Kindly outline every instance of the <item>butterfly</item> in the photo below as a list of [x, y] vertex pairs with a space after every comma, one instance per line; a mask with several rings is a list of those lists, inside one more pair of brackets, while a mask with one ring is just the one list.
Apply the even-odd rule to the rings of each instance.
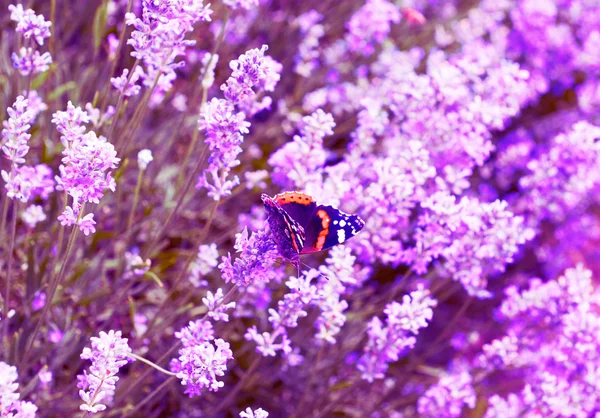
[[281, 256], [291, 261], [295, 266], [299, 268], [299, 255], [321, 251], [342, 243], [356, 235], [364, 227], [365, 223], [358, 215], [347, 214], [332, 206], [320, 205], [310, 196], [304, 193], [295, 191], [282, 193], [273, 197], [263, 194], [261, 198], [267, 211], [269, 226]]

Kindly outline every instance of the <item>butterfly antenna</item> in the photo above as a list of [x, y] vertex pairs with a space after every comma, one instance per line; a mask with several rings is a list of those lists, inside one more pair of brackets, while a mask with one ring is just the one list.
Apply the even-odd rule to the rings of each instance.
[[[318, 274], [323, 277], [328, 281], [329, 281], [329, 277], [328, 277], [320, 272], [321, 271], [317, 270]], [[313, 269], [313, 267], [301, 261], [300, 262], [301, 264], [310, 269]]]

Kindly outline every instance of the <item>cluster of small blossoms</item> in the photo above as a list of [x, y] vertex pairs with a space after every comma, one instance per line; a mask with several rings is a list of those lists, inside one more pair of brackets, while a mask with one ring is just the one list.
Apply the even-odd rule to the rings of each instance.
[[214, 98], [201, 107], [199, 122], [199, 130], [205, 131], [206, 141], [211, 152], [209, 159], [209, 166], [198, 179], [196, 189], [205, 188], [209, 191], [209, 196], [218, 201], [223, 197], [231, 194], [232, 189], [240, 183], [239, 177], [235, 175], [230, 179], [231, 170], [240, 164], [238, 157], [242, 150], [243, 135], [249, 133], [250, 122], [246, 121], [246, 117], [251, 117], [261, 110], [270, 107], [271, 99], [267, 96], [263, 97], [260, 104], [256, 102], [257, 94], [253, 89], [261, 89], [265, 91], [273, 91], [278, 81], [283, 66], [264, 54], [268, 47], [264, 44], [261, 49], [252, 49], [229, 63], [233, 73], [221, 87], [224, 93], [225, 99]]
[[212, 243], [213, 244], [204, 244], [199, 246], [196, 259], [191, 264], [188, 279], [194, 287], [199, 288], [207, 286], [208, 282], [203, 278], [218, 266], [219, 253], [216, 244]]
[[22, 76], [26, 76], [47, 71], [52, 62], [52, 58], [49, 52], [41, 54], [36, 46], [44, 46], [44, 39], [51, 37], [50, 30], [51, 22], [46, 22], [43, 15], [36, 15], [33, 9], [29, 9], [25, 10], [21, 4], [13, 5], [12, 4], [7, 7], [11, 13], [10, 18], [12, 21], [17, 22], [16, 32], [21, 34], [25, 40], [25, 46], [21, 47], [18, 53], [14, 52], [12, 55], [13, 66], [19, 71]]
[[512, 1], [513, 6], [510, 10], [512, 29], [508, 38], [507, 54], [510, 58], [521, 61], [532, 74], [532, 84], [541, 94], [553, 89], [559, 90], [567, 89], [577, 82], [577, 73], [584, 72], [590, 75], [590, 80], [597, 79], [598, 53], [597, 47], [599, 43], [597, 28], [598, 16], [597, 5], [581, 0], [575, 0], [564, 3], [546, 0], [538, 2], [530, 0]]
[[220, 287], [214, 294], [208, 290], [206, 296], [202, 300], [203, 304], [208, 308], [208, 317], [216, 321], [220, 321], [229, 322], [229, 316], [226, 312], [230, 309], [235, 309], [236, 305], [236, 302], [232, 302], [224, 303], [224, 298], [223, 291]]
[[436, 384], [431, 386], [427, 390], [418, 400], [417, 409], [421, 417], [428, 418], [457, 418], [461, 416], [464, 407], [475, 408], [476, 398], [475, 390], [472, 385], [472, 377], [467, 371], [455, 372], [443, 376]]
[[326, 136], [333, 135], [333, 130], [336, 125], [332, 115], [319, 109], [310, 115], [303, 117], [298, 126], [300, 131], [299, 135], [294, 135], [293, 140], [287, 143], [271, 155], [268, 163], [274, 168], [271, 174], [273, 182], [285, 189], [297, 188], [301, 190], [305, 189], [308, 184], [319, 184], [322, 179], [321, 170], [326, 161], [327, 153], [323, 145], [323, 141]]
[[526, 215], [529, 221], [534, 226], [545, 220], [556, 222], [563, 221], [569, 213], [579, 206], [588, 204], [588, 194], [600, 184], [600, 127], [581, 121], [572, 126], [570, 130], [553, 138], [547, 151], [538, 157], [527, 162], [527, 174], [520, 179], [519, 184], [522, 194], [520, 201], [515, 204], [518, 211]]
[[248, 51], [229, 63], [232, 73], [225, 83], [221, 87], [224, 97], [233, 104], [238, 106], [248, 117], [252, 117], [261, 110], [269, 109], [272, 103], [272, 99], [268, 96], [263, 97], [261, 101], [257, 102], [259, 89], [268, 92], [273, 92], [280, 79], [280, 74], [283, 68], [283, 66], [265, 53], [268, 49], [268, 45], [262, 45], [261, 49], [255, 48]]
[[[6, 183], [5, 188], [10, 199], [15, 199], [25, 203], [36, 196], [46, 200], [54, 188], [51, 169], [43, 163], [33, 166], [22, 165], [25, 161], [25, 157], [29, 150], [28, 142], [31, 136], [29, 131], [37, 113], [30, 109], [30, 101], [23, 96], [18, 96], [13, 106], [7, 109], [9, 119], [3, 123], [3, 129], [1, 133], [2, 141], [2, 149], [7, 159], [12, 163], [9, 171], [1, 170], [2, 178]], [[40, 109], [44, 102], [37, 104]]]
[[90, 360], [92, 364], [89, 369], [89, 371], [77, 376], [78, 380], [79, 395], [84, 402], [79, 408], [83, 411], [87, 411], [91, 413], [96, 413], [106, 409], [105, 403], [111, 402], [115, 392], [119, 369], [133, 359], [130, 356], [131, 350], [128, 344], [128, 340], [121, 337], [121, 331], [116, 331], [110, 330], [108, 333], [100, 332], [98, 337], [91, 337], [91, 348], [86, 347], [82, 352], [80, 357], [85, 360]]
[[182, 385], [186, 386], [185, 392], [190, 398], [201, 395], [201, 390], [207, 388], [211, 391], [218, 391], [225, 383], [216, 379], [220, 376], [224, 376], [227, 366], [227, 362], [233, 358], [233, 354], [228, 343], [221, 339], [214, 339], [214, 332], [211, 322], [199, 320], [191, 323], [180, 331], [174, 334], [180, 340], [183, 347], [179, 351], [179, 357], [171, 360], [170, 367], [180, 380]]
[[[530, 281], [528, 289], [521, 290], [516, 286], [510, 286], [505, 290], [506, 298], [498, 310], [498, 318], [508, 324], [506, 334], [484, 346], [480, 355], [474, 358], [474, 366], [489, 373], [498, 373], [519, 376], [526, 385], [517, 387], [517, 391], [504, 399], [494, 395], [486, 414], [487, 418], [506, 416], [566, 416], [587, 417], [600, 407], [600, 398], [598, 388], [600, 365], [599, 347], [600, 323], [597, 313], [600, 308], [600, 299], [592, 281], [592, 273], [581, 265], [574, 268], [566, 270], [563, 276], [545, 283], [535, 278]], [[502, 415], [509, 410], [517, 411], [516, 415]]]
[[249, 407], [244, 411], [240, 412], [239, 416], [241, 417], [239, 418], [267, 418], [269, 415], [269, 413], [261, 408], [259, 408], [255, 410], [253, 410]]
[[414, 347], [419, 330], [426, 327], [433, 317], [433, 308], [437, 305], [437, 301], [431, 297], [429, 291], [421, 286], [416, 290], [402, 297], [402, 303], [394, 301], [387, 305], [384, 310], [386, 317], [385, 325], [378, 317], [374, 317], [369, 321], [367, 333], [368, 339], [364, 352], [357, 362], [357, 367], [363, 379], [372, 382], [376, 379], [383, 379], [390, 363], [397, 361]]
[[295, 60], [294, 71], [302, 77], [309, 77], [319, 66], [319, 58], [320, 54], [319, 47], [319, 41], [325, 34], [325, 29], [323, 25], [319, 23], [323, 20], [323, 15], [313, 9], [297, 17], [297, 22], [300, 29], [301, 41], [298, 46], [298, 52], [294, 59]]
[[259, 5], [259, 0], [224, 0], [223, 3], [224, 4], [234, 10], [238, 9], [251, 10], [258, 7]]
[[381, 44], [385, 39], [390, 31], [392, 23], [398, 23], [401, 18], [401, 13], [397, 6], [386, 0], [367, 0], [365, 4], [353, 15], [346, 25], [348, 32], [346, 36], [347, 45], [350, 50], [365, 55], [371, 55], [374, 51], [375, 46]]
[[325, 341], [330, 344], [335, 344], [337, 335], [346, 321], [346, 317], [344, 313], [348, 307], [347, 301], [342, 299], [343, 295], [350, 294], [367, 280], [372, 271], [369, 267], [359, 268], [356, 264], [356, 258], [351, 252], [350, 247], [339, 245], [331, 249], [324, 265], [319, 268], [319, 273], [327, 280], [321, 280], [316, 285], [317, 290], [312, 304], [321, 311], [314, 323], [317, 330], [316, 339]]
[[17, 382], [18, 377], [17, 368], [0, 361], [0, 416], [10, 418], [35, 418], [38, 408], [33, 403], [25, 401], [19, 400], [20, 396], [17, 391], [19, 386]]
[[[244, 338], [257, 344], [257, 351], [264, 356], [275, 356], [277, 352], [281, 350], [289, 365], [298, 365], [303, 358], [292, 350], [287, 329], [298, 327], [298, 319], [306, 316], [311, 305], [319, 309], [320, 313], [315, 322], [316, 333], [315, 337], [317, 341], [324, 341], [330, 344], [336, 344], [335, 336], [339, 333], [346, 320], [344, 312], [348, 307], [348, 302], [340, 298], [352, 288], [357, 288], [369, 275], [369, 269], [356, 270], [354, 265], [356, 258], [351, 255], [349, 248], [340, 246], [332, 249], [325, 266], [318, 270], [313, 269], [306, 271], [299, 277], [290, 277], [286, 284], [289, 290], [277, 304], [277, 309], [268, 309], [269, 315], [268, 319], [272, 327], [272, 332], [265, 332], [259, 333], [256, 326], [249, 327]], [[327, 278], [318, 282], [312, 282], [320, 276]]]
[[271, 356], [275, 356], [279, 350], [286, 357], [293, 353], [291, 342], [288, 336], [287, 328], [297, 328], [299, 318], [307, 316], [306, 307], [317, 298], [316, 292], [317, 290], [315, 286], [311, 285], [311, 281], [319, 275], [318, 271], [312, 269], [305, 272], [299, 277], [292, 277], [286, 282], [286, 286], [291, 290], [278, 303], [277, 310], [270, 308], [268, 311], [269, 315], [268, 319], [271, 324], [273, 331], [259, 333], [255, 325], [247, 329], [246, 333], [244, 336], [246, 340], [255, 342], [257, 346], [256, 351], [266, 357]]
[[246, 227], [241, 233], [236, 234], [236, 238], [234, 247], [239, 256], [232, 262], [231, 255], [223, 256], [221, 264], [218, 267], [221, 272], [223, 280], [227, 283], [233, 283], [238, 286], [245, 287], [255, 283], [267, 283], [276, 277], [276, 272], [273, 266], [276, 260], [279, 256], [276, 245], [268, 232], [264, 230], [260, 230], [253, 233], [250, 236]]
[[474, 198], [464, 197], [457, 202], [455, 197], [439, 191], [422, 203], [424, 213], [420, 216], [415, 233], [415, 261], [413, 265], [414, 272], [425, 273], [430, 262], [441, 257], [444, 261], [444, 267], [447, 273], [462, 284], [470, 295], [480, 298], [490, 297], [491, 293], [487, 290], [487, 277], [491, 274], [504, 272], [507, 264], [512, 263], [521, 246], [534, 237], [534, 232], [525, 226], [523, 217], [515, 215], [507, 209], [508, 203], [498, 200], [492, 203], [483, 203]]
[[187, 48], [196, 44], [194, 40], [185, 40], [186, 35], [193, 30], [196, 23], [203, 21], [210, 21], [211, 10], [209, 5], [204, 5], [203, 1], [185, 0], [178, 0], [166, 2], [158, 2], [151, 0], [143, 0], [141, 18], [136, 17], [134, 13], [127, 13], [125, 17], [126, 24], [135, 27], [127, 43], [133, 47], [132, 56], [144, 63], [145, 70], [141, 71], [136, 68], [127, 85], [129, 70], [120, 77], [113, 80], [113, 85], [123, 94], [130, 96], [139, 93], [139, 89], [135, 84], [133, 77], [141, 78], [145, 86], [154, 89], [152, 93], [151, 107], [163, 101], [164, 96], [172, 87], [173, 83], [177, 77], [175, 70], [185, 64], [185, 61], [175, 62], [178, 57], [184, 55]]
[[116, 168], [120, 160], [116, 155], [116, 149], [103, 136], [97, 137], [96, 133], [92, 131], [85, 133], [86, 128], [83, 124], [89, 122], [89, 117], [85, 111], [69, 102], [66, 111], [59, 111], [54, 113], [52, 121], [57, 126], [57, 130], [61, 133], [61, 141], [65, 147], [63, 151], [62, 165], [58, 168], [61, 176], [57, 176], [57, 189], [63, 190], [73, 198], [72, 206], [67, 206], [58, 219], [63, 226], [77, 225], [85, 235], [96, 232], [93, 212], [84, 216], [82, 210], [83, 205], [88, 202], [98, 204], [106, 189], [115, 192], [116, 184], [109, 170]]
[[149, 259], [143, 260], [139, 253], [139, 249], [135, 248], [130, 253], [129, 251], [125, 252], [125, 261], [126, 265], [125, 270], [123, 274], [123, 279], [130, 279], [134, 277], [141, 277], [150, 270], [151, 266], [151, 260]]

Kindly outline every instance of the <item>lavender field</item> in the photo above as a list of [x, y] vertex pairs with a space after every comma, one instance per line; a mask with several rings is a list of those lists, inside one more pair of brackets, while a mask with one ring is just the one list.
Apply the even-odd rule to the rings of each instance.
[[600, 0], [213, 0], [9, 0], [0, 0], [0, 171], [0, 418], [138, 417], [345, 418], [600, 418]]

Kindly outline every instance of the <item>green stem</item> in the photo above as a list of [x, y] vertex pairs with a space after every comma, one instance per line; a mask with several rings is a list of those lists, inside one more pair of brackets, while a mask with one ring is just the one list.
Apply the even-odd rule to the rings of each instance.
[[201, 168], [209, 147], [206, 146], [195, 168], [191, 173], [183, 189], [179, 194], [179, 197], [175, 206], [168, 215], [161, 228], [151, 241], [147, 246], [142, 257], [143, 259], [147, 258], [151, 255], [154, 248], [170, 224], [170, 223], [180, 208], [186, 196]]
[[112, 138], [112, 136], [122, 109], [122, 106], [124, 102], [124, 92], [127, 87], [128, 86], [137, 66], [140, 63], [138, 58], [134, 63], [131, 69], [127, 80], [125, 86], [124, 91], [120, 93], [117, 102], [115, 113], [113, 120], [111, 124], [110, 130], [107, 136], [108, 139]]
[[[43, 309], [39, 320], [36, 325], [34, 331], [28, 341], [25, 348], [22, 364], [26, 362], [28, 355], [39, 332], [47, 316], [53, 301], [58, 286], [64, 275], [79, 228], [78, 227], [76, 222], [70, 235], [68, 242], [66, 251], [58, 274], [54, 276], [50, 284], [49, 290], [47, 294], [46, 302]], [[80, 220], [84, 211], [84, 204], [80, 209], [77, 221]]]
[[133, 204], [129, 215], [128, 220], [125, 236], [125, 248], [127, 248], [130, 236], [134, 218], [137, 206], [139, 201], [139, 197], [141, 189], [143, 179], [143, 175], [145, 171], [144, 169], [140, 169], [138, 175], [137, 181], [134, 193]]
[[[120, 32], [118, 45], [116, 50], [115, 55], [112, 60], [112, 64], [111, 69], [108, 75], [108, 79], [101, 108], [103, 113], [107, 109], [109, 94], [111, 86], [110, 78], [113, 77], [118, 63], [118, 59], [122, 50], [127, 26], [126, 24], [122, 24], [122, 27]], [[133, 0], [129, 0], [127, 6], [126, 13], [130, 12], [132, 8]], [[137, 64], [138, 61], [136, 61], [130, 75], [128, 80], [126, 86], [129, 85], [129, 81]]]
[[8, 334], [8, 327], [9, 319], [8, 314], [10, 307], [10, 295], [12, 275], [13, 257], [16, 229], [17, 213], [18, 207], [17, 202], [13, 202], [13, 213], [11, 230], [11, 234], [9, 244], [7, 276], [5, 293], [4, 306], [3, 312], [5, 317], [3, 321], [3, 342], [7, 343], [6, 342]]
[[10, 200], [6, 194], [4, 196], [4, 202], [2, 214], [2, 218], [0, 222], [0, 242], [4, 243], [4, 236], [7, 218], [8, 216], [8, 208]]
[[144, 358], [133, 353], [128, 353], [128, 356], [146, 364], [160, 371], [161, 372], [170, 376], [176, 376], [176, 373], [171, 372]]
[[141, 402], [136, 405], [134, 409], [129, 411], [124, 417], [128, 417], [131, 416], [146, 404], [150, 401], [156, 397], [156, 395], [172, 382], [175, 378], [175, 376], [171, 376], [167, 379], [159, 386], [153, 391], [146, 396]]
[[244, 374], [233, 389], [229, 391], [228, 395], [221, 401], [214, 411], [214, 415], [217, 416], [219, 412], [223, 411], [224, 409], [228, 408], [237, 395], [243, 388], [247, 381], [252, 377], [253, 373], [258, 367], [261, 361], [262, 356], [256, 356], [256, 357], [251, 365], [244, 373]]

